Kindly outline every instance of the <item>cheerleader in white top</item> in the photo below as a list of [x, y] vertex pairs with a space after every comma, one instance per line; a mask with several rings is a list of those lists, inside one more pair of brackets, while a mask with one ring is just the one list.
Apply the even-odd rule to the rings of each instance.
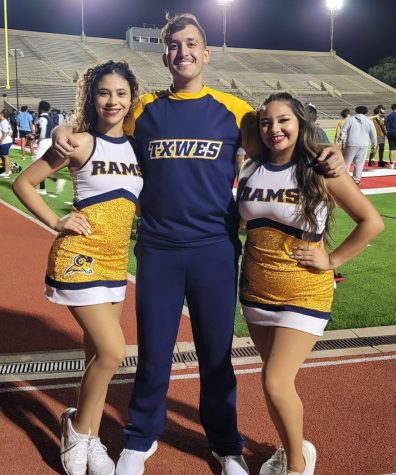
[[[67, 475], [93, 474], [98, 475], [114, 475], [115, 468], [98, 436], [100, 422], [109, 382], [125, 356], [125, 341], [119, 321], [127, 282], [127, 263], [130, 235], [138, 197], [143, 184], [141, 173], [131, 144], [123, 132], [123, 124], [138, 97], [138, 88], [136, 78], [126, 63], [110, 61], [87, 70], [81, 79], [77, 90], [76, 125], [78, 133], [73, 136], [74, 153], [60, 159], [51, 149], [17, 178], [13, 187], [20, 200], [44, 223], [58, 232], [49, 254], [45, 294], [50, 301], [67, 306], [83, 330], [87, 367], [82, 380], [77, 407], [67, 409], [62, 416], [61, 460]], [[37, 184], [64, 167], [68, 167], [72, 178], [74, 193], [74, 205], [70, 214], [61, 218], [50, 209], [34, 189]]]
[[[315, 142], [313, 130], [303, 105], [286, 92], [270, 95], [258, 112], [258, 126], [263, 146], [263, 156], [256, 160], [248, 159], [241, 169], [238, 191], [240, 217], [246, 222], [247, 235], [240, 280], [240, 298], [251, 336], [263, 360], [262, 382], [269, 412], [283, 445], [261, 468], [260, 475], [313, 475], [316, 459], [315, 446], [303, 438], [303, 408], [294, 383], [297, 372], [318, 338], [322, 334], [330, 315], [333, 292], [333, 270], [348, 261], [364, 249], [373, 238], [383, 230], [383, 222], [377, 212], [346, 172], [335, 178], [324, 178], [314, 165], [322, 147]], [[357, 222], [355, 228], [335, 250], [329, 252], [326, 247], [326, 239], [336, 202]]]

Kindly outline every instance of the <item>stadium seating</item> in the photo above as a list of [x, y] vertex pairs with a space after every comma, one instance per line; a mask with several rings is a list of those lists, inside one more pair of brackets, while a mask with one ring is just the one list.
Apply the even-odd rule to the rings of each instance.
[[[396, 90], [361, 71], [334, 54], [319, 52], [278, 51], [229, 48], [224, 53], [221, 47], [212, 47], [212, 60], [205, 68], [205, 83], [212, 87], [241, 97], [255, 107], [271, 92], [288, 90], [305, 102], [315, 103], [320, 117], [328, 119], [338, 118], [341, 109], [365, 105], [371, 110], [378, 104], [384, 104], [389, 111], [390, 104], [396, 103]], [[53, 107], [66, 110], [74, 109], [75, 82], [87, 67], [110, 59], [128, 61], [138, 78], [142, 92], [167, 88], [170, 82], [169, 71], [162, 65], [161, 53], [132, 51], [123, 40], [86, 37], [83, 42], [79, 36], [9, 30], [9, 47], [23, 49], [24, 57], [18, 58], [19, 97], [30, 97], [29, 103], [43, 99], [48, 100]], [[10, 56], [11, 89], [7, 92], [8, 102], [15, 106], [16, 89], [14, 59]], [[4, 30], [0, 30], [0, 49], [4, 52]], [[2, 68], [0, 72], [0, 81], [5, 84], [5, 72]]]

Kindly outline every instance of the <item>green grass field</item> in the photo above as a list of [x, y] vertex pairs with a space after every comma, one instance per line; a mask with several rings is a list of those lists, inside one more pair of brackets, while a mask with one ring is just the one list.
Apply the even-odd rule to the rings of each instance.
[[[339, 283], [335, 292], [335, 298], [333, 306], [332, 321], [326, 329], [341, 329], [373, 326], [392, 325], [396, 324], [395, 288], [396, 278], [396, 193], [379, 195], [368, 195], [369, 199], [377, 208], [385, 222], [385, 232], [378, 237], [365, 251], [353, 260], [338, 269], [346, 278], [345, 282]], [[49, 195], [43, 197], [49, 206], [60, 215], [68, 214], [70, 205], [64, 203], [72, 201], [72, 186], [67, 170], [63, 170], [57, 175], [68, 180], [65, 189], [59, 196], [50, 197], [51, 193], [55, 191], [55, 184], [49, 180], [45, 181]], [[353, 227], [353, 221], [341, 210], [337, 210], [335, 223], [332, 232], [332, 246], [338, 245]], [[21, 210], [28, 213], [15, 196], [11, 188], [12, 180], [0, 178], [0, 198]], [[235, 322], [236, 334], [243, 337], [248, 334], [246, 325], [240, 315], [240, 309], [238, 305]], [[132, 238], [130, 246], [130, 257], [128, 270], [131, 274], [135, 274], [136, 265], [133, 251], [134, 241]], [[21, 162], [19, 151], [11, 150], [11, 160], [20, 163], [24, 168], [31, 163], [30, 159]], [[243, 231], [240, 236], [243, 242], [245, 238]]]

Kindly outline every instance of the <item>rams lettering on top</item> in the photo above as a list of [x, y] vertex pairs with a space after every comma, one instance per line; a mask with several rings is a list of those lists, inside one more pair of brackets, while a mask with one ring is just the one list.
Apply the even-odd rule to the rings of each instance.
[[150, 159], [156, 159], [181, 158], [196, 159], [215, 160], [218, 158], [223, 142], [221, 141], [190, 139], [169, 139], [167, 140], [154, 140], [149, 143]]
[[298, 204], [299, 200], [299, 193], [298, 189], [292, 189], [282, 188], [277, 190], [271, 189], [264, 189], [258, 188], [254, 189], [250, 187], [245, 187], [241, 196], [240, 201], [276, 202], [291, 204]]
[[130, 175], [138, 177], [142, 176], [139, 165], [131, 163], [126, 164], [126, 163], [110, 161], [96, 160], [91, 161], [91, 176], [100, 175], [121, 175], [128, 176]]

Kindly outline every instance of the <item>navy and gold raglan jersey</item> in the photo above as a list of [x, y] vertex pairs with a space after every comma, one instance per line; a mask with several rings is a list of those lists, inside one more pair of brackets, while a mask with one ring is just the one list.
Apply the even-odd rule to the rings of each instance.
[[290, 255], [293, 251], [293, 247], [301, 245], [319, 246], [321, 241], [327, 218], [327, 211], [325, 207], [318, 207], [316, 214], [318, 225], [317, 235], [312, 235], [308, 243], [304, 233], [310, 231], [307, 222], [300, 214], [299, 209], [300, 196], [295, 175], [296, 162], [292, 161], [279, 167], [264, 162], [248, 178], [239, 196], [239, 210], [242, 218], [246, 221], [247, 237], [241, 268], [240, 287], [240, 296], [244, 317], [250, 322], [261, 325], [289, 327], [317, 335], [321, 335], [329, 319], [333, 294], [333, 271], [322, 271], [300, 266]]
[[232, 192], [232, 186], [235, 175], [235, 153], [241, 141], [241, 126], [254, 118], [253, 109], [244, 101], [229, 94], [220, 92], [204, 86], [199, 93], [175, 93], [168, 91], [150, 93], [143, 96], [134, 112], [134, 116], [124, 129], [126, 133], [133, 136], [137, 144], [138, 158], [144, 178], [144, 185], [140, 198], [142, 213], [138, 235], [142, 241], [155, 247], [167, 248], [200, 246], [218, 242], [230, 236], [237, 239], [237, 211]]
[[127, 263], [131, 230], [136, 204], [143, 182], [139, 166], [133, 149], [127, 137], [114, 138], [91, 131], [94, 139], [93, 151], [88, 159], [79, 169], [71, 171], [74, 194], [74, 210], [83, 214], [90, 224], [91, 232], [88, 236], [63, 233], [58, 234], [50, 250], [47, 269], [45, 294], [49, 300], [55, 303], [70, 305], [88, 305], [106, 302], [123, 301], [127, 282]]

